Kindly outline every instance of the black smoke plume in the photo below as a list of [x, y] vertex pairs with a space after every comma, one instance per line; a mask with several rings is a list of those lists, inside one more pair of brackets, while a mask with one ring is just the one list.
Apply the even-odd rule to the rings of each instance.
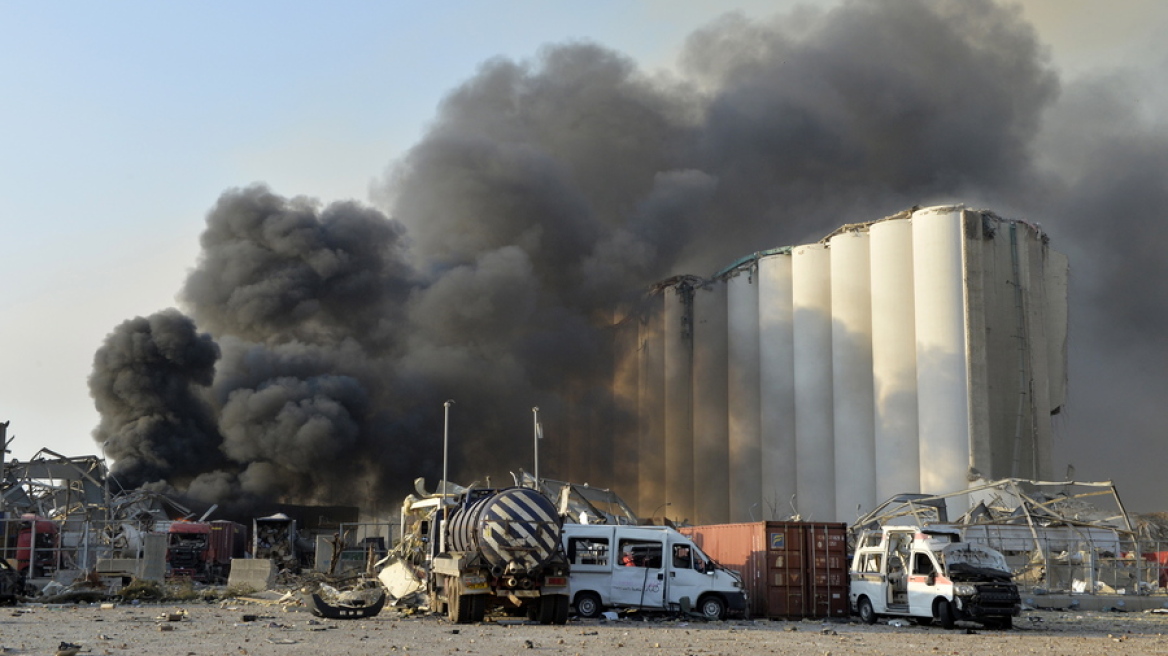
[[[163, 436], [125, 430], [156, 409], [148, 404], [112, 407], [94, 386], [103, 421], [97, 432], [120, 471], [171, 484], [205, 501], [244, 497], [337, 503], [400, 496], [416, 476], [440, 473], [442, 400], [456, 398], [451, 431], [463, 437], [450, 465], [458, 481], [519, 467], [527, 462], [532, 404], [564, 417], [579, 399], [602, 399], [608, 363], [602, 333], [615, 307], [659, 279], [682, 273], [709, 274], [748, 252], [814, 240], [841, 224], [878, 218], [912, 206], [956, 201], [1041, 223], [1058, 249], [1072, 255], [1072, 399], [1057, 449], [1078, 464], [1080, 478], [1119, 478], [1120, 452], [1151, 448], [1158, 401], [1165, 397], [1165, 349], [1132, 346], [1157, 344], [1168, 314], [1164, 257], [1168, 131], [1129, 101], [1141, 81], [1121, 78], [1060, 80], [1035, 32], [1014, 9], [986, 0], [855, 0], [824, 11], [803, 8], [764, 22], [730, 14], [689, 36], [673, 73], [649, 73], [610, 48], [584, 43], [549, 46], [529, 61], [492, 60], [444, 99], [425, 137], [391, 166], [377, 195], [385, 213], [351, 202], [327, 206], [278, 196], [261, 185], [227, 192], [208, 215], [201, 259], [181, 295], [194, 324], [213, 335], [223, 353], [212, 382], [166, 366], [151, 380], [165, 390], [205, 386], [213, 420], [190, 458], [175, 462]], [[175, 417], [197, 390], [174, 396], [143, 387]], [[1162, 493], [1137, 479], [1126, 481], [1146, 508], [1163, 502]], [[94, 381], [113, 372], [99, 353]]]
[[93, 434], [106, 456], [116, 461], [120, 483], [131, 487], [163, 479], [180, 486], [202, 473], [208, 466], [215, 467], [224, 462], [215, 417], [203, 393], [212, 383], [215, 364], [221, 353], [210, 335], [198, 333], [192, 320], [172, 308], [145, 318], [140, 317], [123, 322], [107, 338], [97, 353], [89, 385], [102, 420]]

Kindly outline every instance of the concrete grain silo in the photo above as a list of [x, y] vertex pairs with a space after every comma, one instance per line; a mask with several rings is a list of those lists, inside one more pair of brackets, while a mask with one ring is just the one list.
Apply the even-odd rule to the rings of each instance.
[[872, 294], [868, 231], [856, 229], [843, 231], [829, 238], [830, 266], [832, 394], [836, 501], [835, 518], [849, 522], [872, 510], [876, 504], [875, 429], [874, 391], [872, 369]]
[[794, 396], [796, 439], [796, 507], [805, 520], [830, 521], [836, 518], [836, 490], [835, 471], [831, 293], [830, 266], [830, 252], [825, 244], [811, 244], [792, 249], [792, 285], [794, 360]]
[[869, 230], [872, 325], [872, 368], [874, 415], [874, 462], [876, 473], [876, 500], [883, 501], [898, 493], [920, 490], [920, 460], [919, 455], [914, 286], [913, 278], [912, 223], [907, 220], [889, 220], [873, 224]]
[[763, 507], [759, 517], [767, 519], [784, 516], [793, 509], [791, 505], [796, 493], [796, 440], [794, 376], [794, 336], [792, 288], [792, 259], [789, 250], [760, 253], [757, 262], [759, 317], [759, 365], [761, 452], [761, 489]]
[[756, 269], [753, 262], [727, 274], [724, 279], [727, 290], [728, 338], [728, 453], [731, 476], [729, 498], [730, 509], [729, 522], [744, 522], [759, 518], [762, 495], [761, 432], [761, 414], [759, 380], [759, 308]]
[[694, 517], [694, 452], [692, 403], [693, 387], [693, 341], [692, 336], [694, 283], [700, 280], [692, 277], [682, 277], [664, 287], [665, 407], [665, 447], [664, 451], [665, 495], [660, 503], [669, 503], [667, 516], [688, 519]]
[[727, 289], [723, 281], [711, 281], [695, 289], [693, 301], [694, 316], [693, 401], [695, 524], [724, 523], [729, 516], [730, 500], [729, 428], [728, 379]]
[[[629, 372], [628, 336], [617, 345], [615, 385], [626, 399], [635, 377], [638, 423], [636, 497], [639, 511], [703, 523], [799, 517], [817, 521], [850, 521], [894, 494], [905, 492], [950, 493], [985, 478], [1048, 478], [1052, 459], [1050, 417], [1061, 409], [1066, 396], [1067, 258], [1049, 249], [1046, 236], [1032, 225], [955, 205], [908, 211], [876, 221], [844, 226], [820, 242], [760, 252], [742, 259], [707, 280], [681, 276], [657, 285], [638, 311], [637, 376]], [[951, 512], [960, 513], [968, 504], [960, 496], [949, 502]]]

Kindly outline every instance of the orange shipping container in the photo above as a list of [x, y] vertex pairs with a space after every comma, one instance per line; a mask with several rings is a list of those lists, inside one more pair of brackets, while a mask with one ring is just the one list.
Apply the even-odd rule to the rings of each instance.
[[752, 617], [795, 619], [804, 618], [845, 617], [849, 616], [846, 527], [844, 523], [780, 522], [762, 522], [685, 527], [680, 530], [689, 537], [707, 554], [726, 567], [737, 570], [743, 575], [748, 595], [748, 611]]

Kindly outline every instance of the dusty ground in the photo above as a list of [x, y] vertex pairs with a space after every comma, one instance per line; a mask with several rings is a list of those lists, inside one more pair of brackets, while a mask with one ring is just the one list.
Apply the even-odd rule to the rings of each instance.
[[1012, 631], [988, 631], [970, 624], [949, 632], [933, 626], [898, 627], [839, 622], [730, 621], [713, 623], [670, 620], [570, 621], [566, 626], [543, 626], [503, 617], [476, 625], [454, 625], [434, 615], [407, 616], [388, 608], [378, 617], [366, 620], [330, 621], [313, 618], [305, 608], [227, 602], [210, 605], [120, 605], [111, 609], [95, 605], [28, 605], [0, 609], [0, 647], [5, 654], [56, 654], [61, 641], [79, 644], [82, 653], [122, 656], [139, 655], [244, 655], [248, 656], [340, 654], [410, 656], [450, 655], [461, 656], [567, 655], [594, 656], [744, 656], [758, 654], [809, 654], [824, 656], [893, 654], [990, 655], [1031, 653], [1072, 656], [1107, 654], [1168, 654], [1168, 615], [1145, 613], [1070, 612], [1041, 611], [1025, 612]]

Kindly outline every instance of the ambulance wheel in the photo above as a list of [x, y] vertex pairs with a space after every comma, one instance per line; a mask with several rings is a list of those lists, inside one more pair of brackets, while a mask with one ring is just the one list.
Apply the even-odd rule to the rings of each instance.
[[857, 601], [857, 612], [861, 621], [865, 624], [871, 625], [876, 622], [876, 614], [870, 600], [865, 595]]
[[955, 616], [951, 605], [949, 601], [943, 599], [938, 602], [937, 611], [937, 618], [938, 622], [943, 629], [950, 630], [955, 627]]
[[723, 620], [726, 615], [726, 604], [721, 597], [714, 595], [709, 595], [699, 600], [699, 611], [706, 620]]
[[592, 592], [581, 592], [576, 597], [575, 602], [576, 612], [580, 617], [591, 619], [599, 617], [602, 612], [602, 606], [600, 597], [596, 594]]

